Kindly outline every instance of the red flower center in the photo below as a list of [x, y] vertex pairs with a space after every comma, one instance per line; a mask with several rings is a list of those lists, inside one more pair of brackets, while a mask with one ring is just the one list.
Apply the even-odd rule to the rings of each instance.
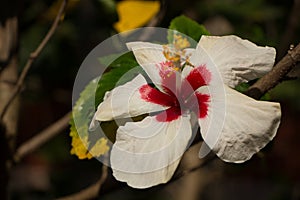
[[168, 109], [159, 113], [156, 117], [157, 120], [161, 122], [169, 122], [175, 120], [184, 113], [192, 111], [196, 113], [199, 118], [203, 118], [207, 116], [208, 110], [208, 103], [210, 100], [210, 96], [196, 91], [199, 88], [203, 86], [208, 85], [211, 79], [211, 73], [207, 69], [205, 65], [202, 65], [191, 70], [191, 72], [181, 81], [181, 75], [175, 70], [171, 68], [167, 68], [165, 63], [162, 65], [158, 66], [160, 69], [160, 76], [162, 80], [161, 85], [162, 91], [148, 84], [142, 86], [139, 90], [142, 99], [146, 101], [168, 107]]

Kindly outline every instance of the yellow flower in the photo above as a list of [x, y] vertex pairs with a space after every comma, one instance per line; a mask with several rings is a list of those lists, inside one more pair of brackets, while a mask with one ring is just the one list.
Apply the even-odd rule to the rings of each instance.
[[158, 1], [152, 1], [132, 0], [124, 0], [119, 2], [118, 1], [116, 9], [119, 16], [119, 20], [118, 22], [114, 24], [114, 28], [119, 32], [127, 31], [136, 28], [140, 27], [146, 24], [152, 17], [156, 15], [160, 8], [160, 2]]
[[91, 147], [90, 154], [93, 155], [95, 157], [97, 157], [101, 155], [103, 155], [108, 152], [109, 148], [109, 146], [107, 144], [108, 140], [104, 138], [100, 138], [92, 148]]
[[90, 152], [87, 148], [89, 144], [88, 138], [88, 136], [80, 138], [77, 132], [73, 130], [74, 131], [71, 131], [70, 135], [72, 138], [72, 148], [70, 152], [72, 155], [76, 155], [79, 159], [89, 159], [103, 155], [108, 152], [109, 148], [107, 139], [103, 138], [100, 138], [90, 150]]
[[88, 137], [82, 138], [81, 138], [77, 136], [78, 137], [73, 137], [72, 140], [72, 146], [71, 153], [72, 155], [76, 155], [79, 159], [83, 159], [87, 158], [90, 159], [93, 157], [90, 155], [88, 155], [88, 151], [86, 147], [88, 145], [87, 138]]

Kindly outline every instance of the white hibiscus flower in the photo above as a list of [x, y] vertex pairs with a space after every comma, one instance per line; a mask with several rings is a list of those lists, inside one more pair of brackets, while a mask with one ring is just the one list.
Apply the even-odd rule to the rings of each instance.
[[116, 119], [150, 114], [141, 121], [137, 122], [127, 122], [124, 126], [120, 126], [117, 131], [116, 140], [112, 147], [110, 161], [114, 176], [118, 180], [123, 181], [134, 188], [146, 188], [169, 181], [174, 173], [182, 156], [192, 139], [192, 130], [195, 125], [199, 125], [201, 134], [205, 143], [224, 161], [238, 163], [248, 160], [268, 143], [275, 135], [280, 122], [281, 111], [278, 103], [255, 100], [232, 89], [240, 83], [258, 78], [270, 71], [274, 63], [276, 49], [268, 47], [260, 47], [246, 40], [242, 40], [236, 36], [225, 36], [221, 37], [209, 36], [203, 36], [195, 49], [186, 49], [178, 52], [175, 45], [168, 47], [156, 44], [141, 42], [128, 43], [128, 47], [133, 51], [136, 59], [152, 81], [150, 85], [142, 75], [136, 76], [133, 80], [115, 88], [106, 94], [103, 102], [99, 105], [94, 117], [96, 121], [108, 121]]

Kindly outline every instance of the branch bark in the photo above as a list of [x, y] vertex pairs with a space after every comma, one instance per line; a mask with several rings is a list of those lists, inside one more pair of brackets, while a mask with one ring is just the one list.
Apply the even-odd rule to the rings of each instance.
[[[0, 19], [5, 21], [2, 23], [0, 22], [0, 63], [1, 67], [0, 80], [0, 112], [4, 110], [5, 105], [3, 103], [8, 101], [10, 97], [13, 86], [17, 79], [18, 72], [17, 61], [17, 51], [16, 53], [17, 46], [18, 20], [16, 16], [12, 16], [4, 19]], [[0, 160], [0, 169], [1, 173], [0, 178], [0, 199], [7, 200], [7, 187], [8, 179], [12, 162], [11, 163], [11, 158], [15, 145], [15, 141], [17, 130], [17, 123], [19, 108], [19, 104], [17, 99], [14, 99], [14, 101], [11, 101], [11, 106], [12, 105], [2, 117], [0, 121], [0, 147], [1, 151]], [[0, 14], [5, 8], [0, 7]], [[6, 4], [10, 2], [5, 1]]]
[[282, 81], [291, 70], [295, 67], [298, 62], [300, 62], [300, 42], [296, 47], [288, 51], [288, 52], [274, 67], [271, 71], [260, 79], [254, 84], [250, 87], [246, 93], [249, 96], [255, 99], [260, 99], [263, 95]]

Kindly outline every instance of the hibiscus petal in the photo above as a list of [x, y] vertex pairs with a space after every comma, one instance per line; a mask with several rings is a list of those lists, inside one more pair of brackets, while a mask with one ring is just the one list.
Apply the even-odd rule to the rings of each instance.
[[144, 188], [148, 188], [152, 186], [168, 182], [173, 175], [180, 161], [180, 159], [178, 159], [167, 167], [156, 171], [145, 173], [139, 174], [141, 173], [128, 173], [115, 170], [113, 170], [113, 174], [116, 179], [120, 181], [127, 182], [128, 185], [132, 187], [137, 188], [143, 189]]
[[185, 70], [185, 72], [189, 70], [189, 74], [188, 72], [185, 77], [182, 77], [181, 90], [181, 95], [182, 95], [184, 99], [188, 99], [190, 95], [194, 93], [194, 91], [201, 87], [205, 86], [209, 84], [211, 79], [211, 74], [210, 72], [205, 65], [204, 63], [203, 65]]
[[194, 67], [189, 66], [185, 66], [182, 73], [182, 81], [185, 82], [185, 78], [189, 82], [191, 87], [195, 89], [202, 86], [208, 85], [213, 89], [223, 88], [224, 83], [223, 82], [223, 78], [221, 73], [218, 67], [215, 62], [205, 49], [198, 45], [196, 51], [194, 51], [190, 58], [190, 62], [193, 66]]
[[192, 133], [190, 121], [190, 115], [186, 116], [181, 116], [176, 120], [169, 122], [161, 122], [157, 121], [156, 116], [150, 116], [139, 122], [129, 122], [119, 128], [117, 132], [115, 145], [114, 143], [111, 153], [111, 166], [113, 170], [113, 174], [117, 180], [124, 181], [129, 185], [136, 188], [144, 188], [167, 182], [172, 176], [178, 164], [180, 159], [187, 147], [189, 140], [191, 139]]
[[132, 50], [137, 61], [141, 66], [150, 78], [154, 84], [159, 85], [157, 86], [161, 85], [160, 69], [159, 69], [158, 65], [166, 61], [166, 58], [164, 57], [162, 45], [155, 44], [146, 42], [131, 42], [126, 44], [129, 50]]
[[274, 48], [270, 47], [261, 47], [256, 45], [248, 40], [244, 40], [234, 35], [224, 36], [220, 37], [216, 36], [202, 36], [198, 44], [197, 49], [200, 47], [204, 48], [207, 53], [212, 59], [215, 63], [219, 69], [222, 76], [225, 84], [233, 88], [240, 83], [259, 78], [271, 70], [274, 64], [276, 52]]
[[160, 91], [157, 89], [149, 85], [143, 85], [140, 89], [141, 98], [146, 101], [149, 102], [160, 105], [169, 107], [174, 106], [177, 100], [175, 96], [173, 95], [169, 95]]
[[142, 75], [139, 75], [131, 81], [123, 85], [119, 86], [115, 88], [111, 91], [106, 94], [103, 102], [99, 105], [94, 118], [99, 121], [109, 121], [114, 119], [121, 118], [132, 117], [148, 113], [153, 112], [161, 111], [166, 109], [166, 107], [156, 104], [147, 101], [141, 98], [140, 88], [148, 83]]
[[[226, 96], [225, 109], [223, 109], [217, 105], [215, 107], [211, 101], [207, 117], [199, 119], [200, 130], [204, 140], [211, 149], [224, 161], [229, 162], [240, 163], [250, 159], [253, 155], [262, 149], [267, 143], [273, 139], [277, 131], [280, 122], [281, 112], [279, 103], [260, 101], [255, 100], [228, 87], [225, 87]], [[211, 95], [211, 98], [218, 98], [217, 95]], [[220, 130], [220, 123], [222, 126], [221, 132], [215, 132]], [[213, 127], [218, 126], [216, 129]]]

